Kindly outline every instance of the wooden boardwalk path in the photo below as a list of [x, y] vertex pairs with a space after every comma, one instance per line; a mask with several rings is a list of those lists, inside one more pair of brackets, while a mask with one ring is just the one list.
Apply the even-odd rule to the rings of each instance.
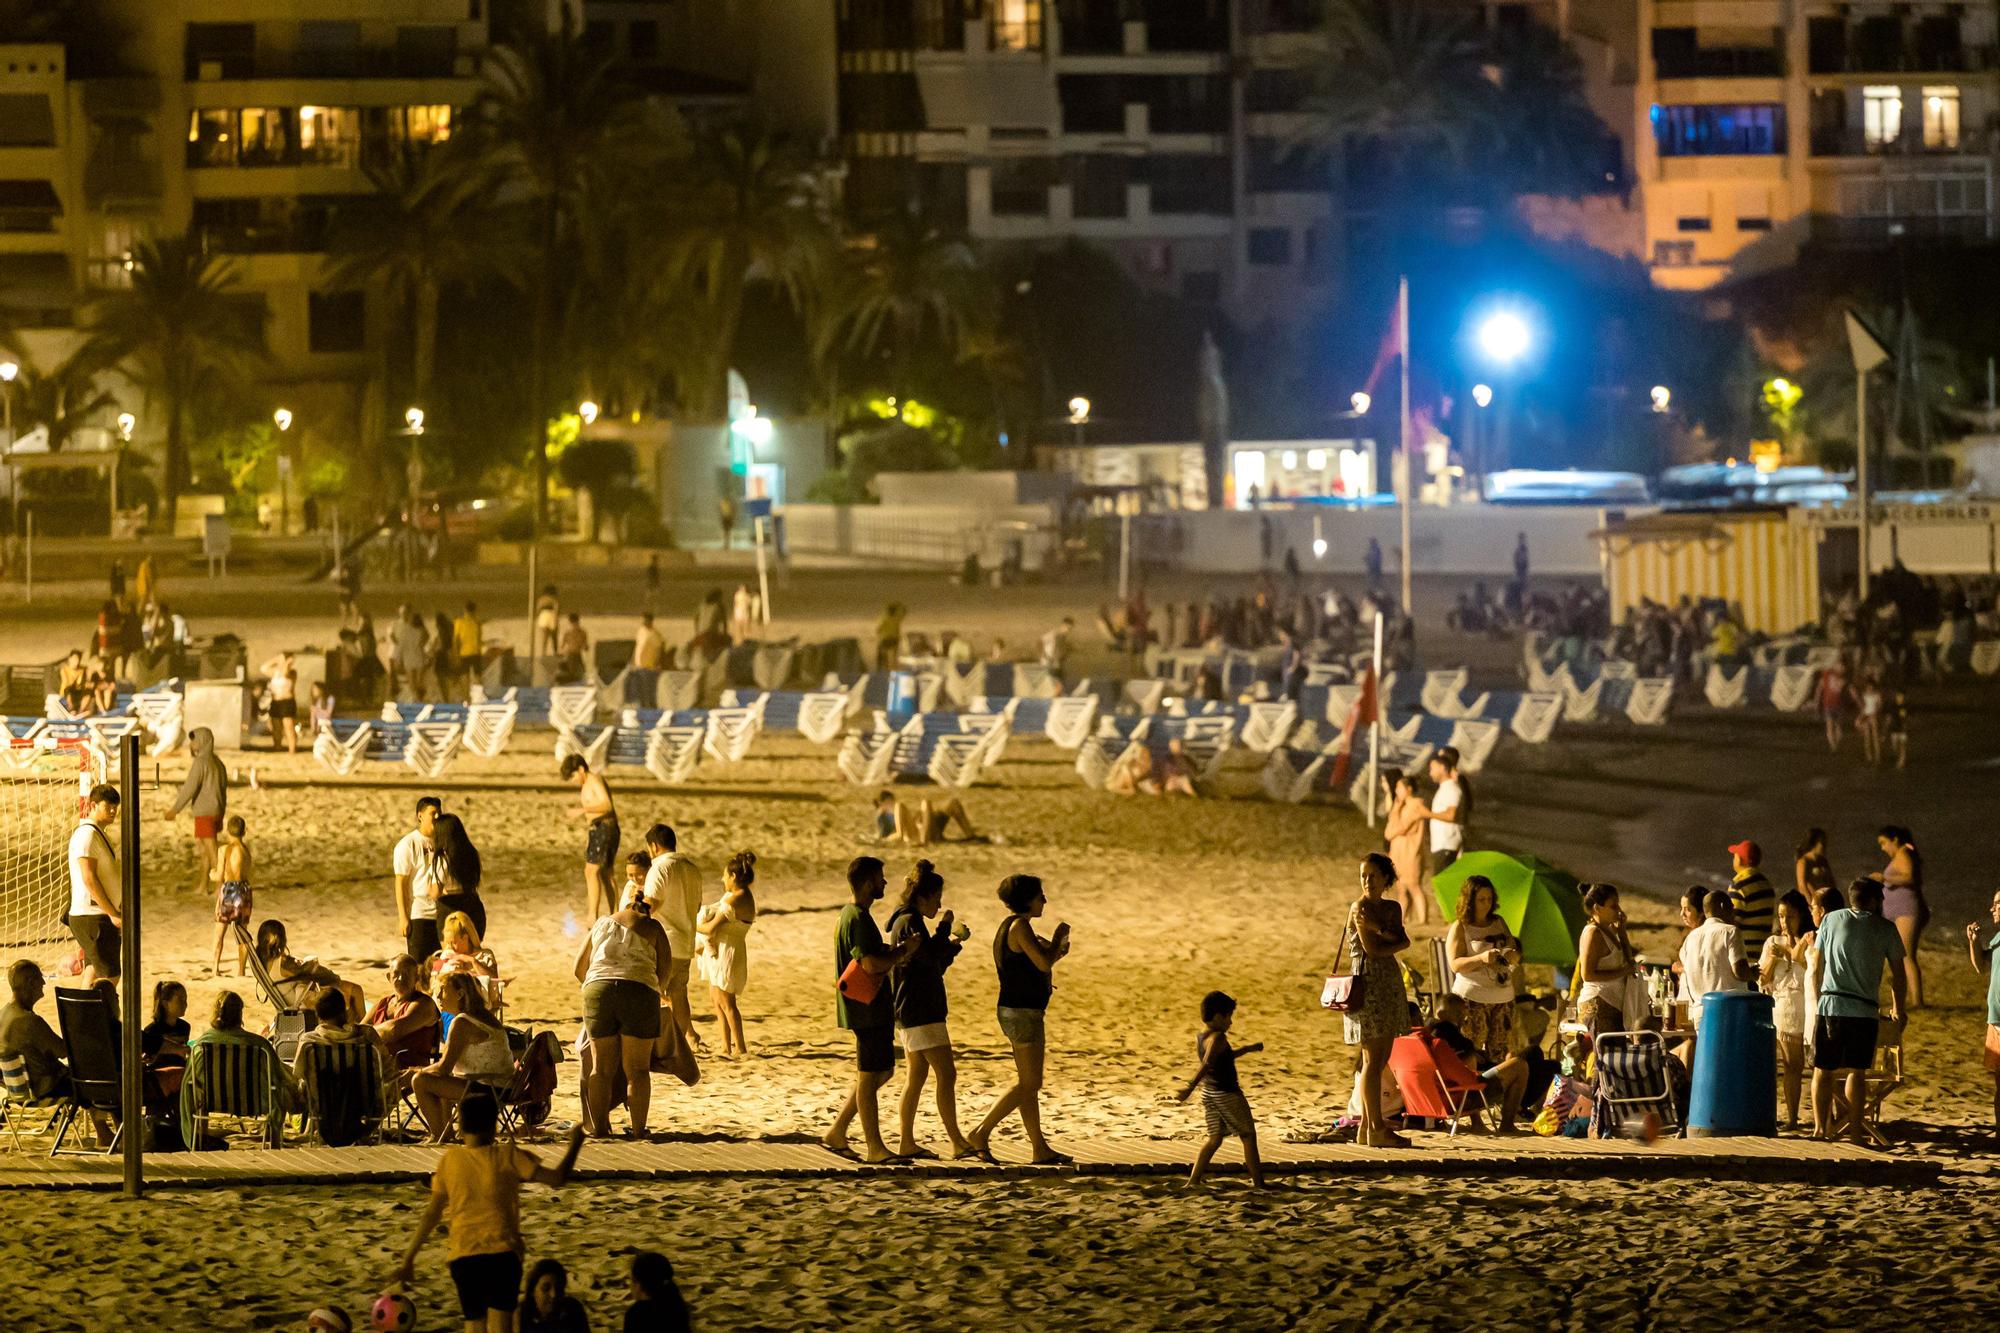
[[[1533, 1136], [1449, 1138], [1436, 1134], [1417, 1134], [1410, 1150], [1379, 1150], [1348, 1144], [1268, 1142], [1262, 1144], [1267, 1172], [1329, 1176], [1412, 1174], [1468, 1178], [1745, 1179], [1904, 1185], [1928, 1183], [1956, 1165], [1946, 1160], [1789, 1138], [1668, 1139], [1650, 1146], [1628, 1140], [1581, 1140]], [[931, 1177], [1180, 1174], [1188, 1169], [1196, 1145], [1188, 1139], [1115, 1138], [1073, 1142], [1074, 1166], [1034, 1167], [1022, 1162], [928, 1161], [873, 1167], [836, 1157], [813, 1143], [793, 1141], [678, 1141], [592, 1143], [585, 1146], [576, 1171], [578, 1179], [773, 1178], [842, 1177], [862, 1173]], [[181, 1187], [405, 1182], [427, 1179], [441, 1150], [426, 1144], [342, 1147], [305, 1147], [148, 1155], [145, 1172], [148, 1185]], [[120, 1189], [122, 1163], [115, 1157], [46, 1156], [46, 1146], [21, 1153], [0, 1151], [0, 1189]], [[1216, 1169], [1230, 1175], [1241, 1171], [1234, 1146], [1226, 1146]], [[522, 1141], [548, 1159], [558, 1151], [559, 1140]]]

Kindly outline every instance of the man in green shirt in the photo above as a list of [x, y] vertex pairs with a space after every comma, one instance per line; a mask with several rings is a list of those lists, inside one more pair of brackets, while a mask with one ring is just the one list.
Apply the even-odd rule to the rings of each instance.
[[[900, 948], [888, 948], [869, 912], [886, 890], [883, 862], [870, 856], [858, 856], [846, 870], [852, 902], [841, 911], [837, 927], [834, 965], [837, 1025], [855, 1034], [858, 1068], [853, 1085], [823, 1143], [831, 1151], [846, 1158], [855, 1156], [848, 1144], [848, 1130], [858, 1111], [866, 1144], [865, 1162], [876, 1163], [895, 1160], [881, 1138], [877, 1094], [895, 1068], [893, 1009], [888, 973], [910, 956], [921, 941], [913, 936]], [[852, 964], [859, 975], [843, 990], [838, 982]], [[850, 996], [849, 991], [860, 993], [873, 981], [873, 996], [865, 1001]]]
[[1745, 840], [1729, 847], [1732, 863], [1732, 879], [1726, 891], [1736, 910], [1736, 921], [1745, 955], [1755, 964], [1772, 929], [1775, 909], [1775, 893], [1771, 883], [1761, 870], [1761, 848], [1753, 841]]

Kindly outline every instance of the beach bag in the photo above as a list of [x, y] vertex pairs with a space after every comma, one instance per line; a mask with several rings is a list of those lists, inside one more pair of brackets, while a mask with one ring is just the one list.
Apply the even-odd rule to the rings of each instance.
[[[1365, 971], [1326, 975], [1320, 1002], [1323, 1008], [1332, 1012], [1349, 1013], [1362, 1009], [1365, 1004]], [[1337, 952], [1344, 951], [1351, 928], [1343, 932]]]
[[838, 979], [837, 988], [842, 996], [854, 1003], [862, 1005], [872, 1005], [880, 993], [886, 974], [871, 972], [857, 960], [849, 963]]
[[654, 1072], [673, 1076], [687, 1086], [695, 1086], [700, 1080], [700, 1070], [693, 1049], [675, 1021], [671, 1012], [662, 1010], [662, 1035], [655, 1041], [651, 1067]]

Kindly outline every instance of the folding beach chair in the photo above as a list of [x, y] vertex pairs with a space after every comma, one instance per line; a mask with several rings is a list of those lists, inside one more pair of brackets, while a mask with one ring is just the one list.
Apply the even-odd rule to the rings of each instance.
[[[1418, 991], [1419, 1003], [1427, 1019], [1435, 1019], [1442, 1006], [1443, 1000], [1450, 992], [1451, 971], [1447, 941], [1442, 936], [1429, 940], [1429, 955], [1431, 971], [1428, 987]], [[1428, 891], [1419, 886], [1417, 892]]]
[[30, 1138], [54, 1133], [72, 1099], [64, 1093], [38, 1099], [33, 1094], [25, 1058], [18, 1055], [0, 1056], [0, 1118], [16, 1152], [22, 1152], [21, 1136], [25, 1121], [29, 1123], [31, 1112], [46, 1110], [50, 1115], [39, 1130], [27, 1125]]
[[[1863, 1102], [1860, 1113], [1861, 1128], [1871, 1141], [1880, 1146], [1889, 1146], [1891, 1142], [1878, 1125], [1886, 1098], [1900, 1088], [1904, 1081], [1903, 1058], [1903, 1028], [1886, 1019], [1879, 1021], [1874, 1063], [1864, 1075]], [[1845, 1078], [1835, 1081], [1833, 1115], [1836, 1126], [1844, 1123], [1849, 1116], [1850, 1104], [1845, 1092]]]
[[258, 993], [275, 1011], [272, 1035], [280, 1060], [287, 1061], [295, 1055], [299, 1037], [314, 1026], [316, 1021], [302, 1003], [305, 992], [311, 983], [300, 978], [281, 982], [274, 979], [257, 951], [244, 923], [236, 922], [233, 927], [239, 947], [243, 950]]
[[337, 1042], [314, 1041], [302, 1047], [306, 1134], [331, 1148], [381, 1140], [387, 1109], [381, 1062], [374, 1044], [359, 1041]]
[[1591, 1129], [1594, 1137], [1612, 1137], [1637, 1130], [1647, 1113], [1656, 1115], [1662, 1133], [1677, 1134], [1680, 1128], [1670, 1079], [1667, 1050], [1660, 1033], [1645, 1030], [1601, 1033], [1594, 1044], [1595, 1074], [1595, 1105]]
[[184, 1136], [191, 1148], [199, 1149], [209, 1138], [209, 1122], [218, 1117], [235, 1120], [244, 1129], [256, 1125], [261, 1145], [281, 1148], [287, 1097], [284, 1076], [273, 1049], [263, 1043], [197, 1041], [193, 1046], [180, 1094]]
[[1485, 1107], [1487, 1088], [1485, 1082], [1450, 1050], [1434, 1043], [1420, 1030], [1395, 1039], [1390, 1056], [1390, 1068], [1403, 1095], [1406, 1113], [1449, 1122], [1451, 1136], [1455, 1136], [1461, 1120]]
[[[68, 1054], [71, 1078], [71, 1100], [63, 1110], [50, 1156], [57, 1156], [80, 1115], [98, 1112], [119, 1120], [122, 1110], [122, 1090], [120, 1050], [112, 995], [108, 990], [95, 987], [85, 989], [56, 988], [56, 999], [59, 1024]], [[71, 1153], [115, 1152], [124, 1133], [122, 1123], [105, 1149], [70, 1148]]]

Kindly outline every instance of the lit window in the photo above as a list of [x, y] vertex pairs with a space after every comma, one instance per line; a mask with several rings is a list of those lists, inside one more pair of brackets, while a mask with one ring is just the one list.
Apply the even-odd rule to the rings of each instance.
[[359, 140], [359, 114], [355, 108], [302, 106], [299, 111], [301, 160], [312, 164], [330, 166], [355, 166]]
[[991, 45], [994, 50], [1011, 51], [1039, 51], [1042, 47], [1043, 0], [995, 0], [991, 6]]
[[1922, 89], [1923, 103], [1923, 147], [1932, 150], [1956, 150], [1959, 145], [1960, 115], [1960, 90], [1954, 86], [1927, 86]]
[[240, 111], [241, 141], [239, 160], [243, 166], [272, 166], [285, 164], [293, 152], [293, 111], [283, 108], [246, 108]]
[[[1870, 150], [1879, 150], [1895, 143], [1900, 136], [1903, 107], [1901, 88], [1894, 86], [1866, 86], [1863, 90], [1863, 111], [1865, 142]], [[1956, 113], [1954, 108], [1954, 127], [1956, 123]]]
[[412, 144], [427, 145], [442, 143], [451, 136], [452, 107], [447, 104], [409, 106], [403, 109], [405, 120], [407, 141]]

